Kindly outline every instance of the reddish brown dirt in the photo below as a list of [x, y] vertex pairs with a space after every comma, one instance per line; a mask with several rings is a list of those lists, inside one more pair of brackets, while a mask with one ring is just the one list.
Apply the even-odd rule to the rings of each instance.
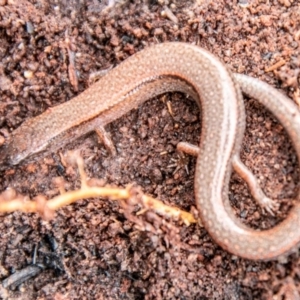
[[[78, 1], [2, 0], [0, 4], [0, 136], [5, 137], [29, 117], [36, 116], [51, 106], [67, 101], [89, 86], [89, 77], [96, 72], [118, 64], [134, 53], [152, 44], [168, 41], [179, 41], [196, 44], [214, 53], [233, 71], [257, 77], [288, 94], [294, 101], [299, 102], [300, 38], [300, 5], [294, 0], [266, 1], [191, 1], [124, 1], [109, 8], [103, 1], [87, 0]], [[16, 288], [0, 288], [1, 297], [7, 299], [273, 299], [295, 299], [299, 289], [300, 274], [298, 250], [279, 262], [254, 262], [235, 257], [218, 247], [198, 224], [188, 227], [176, 223], [182, 243], [189, 247], [179, 247], [166, 229], [163, 235], [140, 231], [124, 217], [122, 208], [114, 201], [94, 199], [84, 200], [59, 210], [54, 220], [46, 222], [36, 215], [17, 212], [0, 216], [0, 281], [31, 264], [34, 248], [37, 247], [37, 261], [47, 267], [41, 273]], [[119, 153], [115, 159], [111, 157], [93, 134], [67, 147], [81, 149], [89, 176], [103, 179], [107, 183], [123, 187], [132, 182], [140, 185], [144, 192], [188, 211], [194, 207], [193, 182], [195, 159], [189, 158], [189, 175], [182, 169], [175, 173], [168, 166], [177, 157], [176, 144], [180, 141], [199, 142], [200, 128], [199, 110], [192, 100], [186, 100], [184, 95], [174, 93], [148, 102], [107, 127]], [[299, 186], [297, 159], [288, 137], [279, 123], [254, 99], [245, 99], [247, 115], [247, 127], [241, 157], [258, 177], [265, 192], [280, 202], [281, 208], [275, 217], [267, 216], [255, 205], [246, 185], [236, 174], [232, 176], [229, 195], [237, 214], [248, 225], [257, 228], [269, 228], [284, 218], [292, 198], [296, 196]], [[68, 190], [79, 186], [79, 178], [74, 168], [63, 169], [57, 153], [28, 165], [18, 166], [0, 175], [0, 192], [9, 186], [31, 197], [42, 193], [49, 198], [58, 193], [53, 181], [61, 175], [68, 183]], [[68, 50], [75, 54], [74, 70], [78, 78], [78, 85], [68, 71], [71, 56]], [[171, 100], [175, 118], [171, 117], [162, 99]], [[168, 7], [178, 19], [177, 25], [172, 16], [164, 15]], [[275, 65], [274, 70], [266, 73], [266, 69]], [[159, 154], [164, 151], [168, 153], [163, 156]]]

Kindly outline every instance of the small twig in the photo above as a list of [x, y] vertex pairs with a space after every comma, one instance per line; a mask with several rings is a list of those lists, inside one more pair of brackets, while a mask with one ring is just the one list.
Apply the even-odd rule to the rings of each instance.
[[[192, 214], [181, 210], [179, 208], [167, 205], [158, 200], [143, 194], [135, 187], [129, 186], [126, 188], [120, 188], [89, 186], [89, 183], [94, 181], [87, 181], [87, 176], [84, 170], [84, 163], [82, 157], [76, 152], [69, 156], [68, 162], [77, 164], [81, 181], [81, 188], [77, 190], [65, 192], [47, 201], [44, 196], [39, 196], [35, 198], [35, 201], [29, 200], [28, 197], [17, 195], [12, 191], [0, 194], [0, 212], [12, 212], [18, 210], [24, 212], [34, 212], [39, 213], [46, 219], [50, 219], [54, 217], [54, 211], [60, 208], [82, 199], [98, 197], [104, 197], [120, 201], [124, 200], [129, 205], [140, 204], [142, 208], [138, 215], [142, 214], [148, 210], [152, 210], [157, 213], [168, 218], [174, 218], [183, 221], [187, 226], [193, 223], [197, 223]], [[140, 197], [135, 196], [140, 192]]]
[[281, 67], [286, 64], [286, 60], [282, 59], [280, 60], [274, 64], [272, 66], [268, 67], [265, 68], [265, 72], [268, 72], [273, 71]]
[[65, 33], [65, 44], [68, 54], [69, 65], [68, 66], [68, 71], [70, 82], [73, 87], [75, 91], [78, 91], [78, 79], [75, 64], [75, 54], [73, 50], [72, 52], [72, 43], [67, 30]]

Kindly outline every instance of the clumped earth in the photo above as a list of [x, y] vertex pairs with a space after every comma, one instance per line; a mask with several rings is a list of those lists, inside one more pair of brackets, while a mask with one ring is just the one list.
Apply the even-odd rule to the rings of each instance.
[[[105, 70], [115, 66], [131, 55], [150, 45], [168, 41], [178, 41], [196, 44], [210, 51], [221, 59], [231, 71], [258, 77], [280, 90], [299, 104], [300, 36], [300, 3], [292, 0], [266, 1], [253, 0], [235, 1], [100, 1], [92, 0], [50, 1], [0, 0], [0, 59], [0, 143], [27, 118], [38, 115], [50, 107], [67, 101], [88, 87]], [[60, 209], [52, 221], [46, 222], [37, 215], [17, 212], [0, 216], [0, 260], [1, 298], [8, 299], [294, 299], [298, 296], [300, 275], [298, 250], [280, 261], [254, 262], [235, 257], [218, 247], [203, 228], [198, 225], [186, 226], [148, 212], [142, 218], [160, 229], [156, 233], [140, 230], [124, 216], [123, 209], [117, 202], [103, 199], [87, 199]], [[170, 167], [178, 157], [175, 146], [180, 140], [198, 144], [201, 131], [199, 110], [194, 101], [179, 93], [172, 93], [152, 100], [107, 126], [118, 153], [113, 159], [93, 133], [68, 146], [67, 149], [80, 149], [89, 176], [120, 187], [133, 183], [141, 186], [144, 192], [187, 211], [195, 211], [193, 185], [195, 158], [188, 158], [188, 174], [184, 167], [174, 173], [175, 167]], [[280, 203], [280, 209], [274, 217], [264, 214], [254, 202], [245, 183], [234, 173], [231, 179], [229, 196], [236, 214], [249, 226], [262, 229], [272, 227], [285, 217], [299, 189], [299, 173], [296, 154], [283, 128], [266, 109], [253, 99], [245, 99], [247, 125], [241, 157], [258, 178], [265, 192]], [[1, 174], [0, 191], [10, 187], [31, 198], [41, 194], [50, 198], [59, 193], [55, 183], [60, 178], [64, 179], [69, 190], [80, 187], [80, 179], [75, 168], [64, 166], [57, 152], [27, 165], [10, 168]], [[36, 263], [44, 268], [20, 285], [15, 284], [7, 286], [5, 279], [12, 279], [11, 275], [31, 265], [35, 253]], [[172, 106], [173, 116], [169, 112], [167, 101]]]

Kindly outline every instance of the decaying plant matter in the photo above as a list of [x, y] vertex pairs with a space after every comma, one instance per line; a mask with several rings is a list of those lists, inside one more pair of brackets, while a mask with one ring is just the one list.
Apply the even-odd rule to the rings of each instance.
[[[119, 201], [124, 210], [124, 214], [141, 228], [152, 231], [148, 226], [144, 226], [144, 222], [140, 221], [138, 216], [150, 210], [166, 218], [173, 218], [182, 222], [188, 226], [192, 223], [197, 223], [192, 214], [181, 210], [179, 208], [163, 204], [160, 200], [155, 199], [142, 193], [141, 188], [130, 185], [125, 188], [117, 188], [108, 186], [102, 187], [97, 186], [99, 181], [96, 179], [88, 179], [84, 169], [84, 163], [82, 158], [78, 152], [74, 151], [67, 155], [67, 163], [77, 165], [81, 181], [81, 185], [80, 189], [71, 191], [65, 191], [62, 183], [59, 184], [60, 195], [48, 200], [42, 195], [37, 196], [32, 200], [26, 196], [18, 194], [14, 189], [8, 189], [0, 195], [0, 212], [4, 213], [12, 212], [17, 210], [28, 213], [34, 212], [40, 214], [44, 219], [49, 220], [54, 218], [56, 210], [77, 201], [81, 199], [99, 197], [103, 197]], [[141, 208], [134, 217], [132, 207], [137, 205]]]

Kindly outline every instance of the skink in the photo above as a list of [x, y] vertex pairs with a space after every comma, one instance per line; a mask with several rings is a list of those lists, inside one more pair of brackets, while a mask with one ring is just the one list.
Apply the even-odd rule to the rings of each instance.
[[216, 57], [199, 47], [181, 43], [165, 43], [150, 47], [130, 57], [81, 94], [70, 101], [49, 109], [41, 115], [26, 121], [14, 131], [0, 151], [0, 166], [15, 165], [41, 151], [54, 151], [70, 141], [91, 131], [104, 126], [150, 98], [169, 91], [179, 91], [191, 95], [202, 109], [202, 130], [199, 149], [197, 151], [197, 162], [195, 174], [195, 198], [202, 222], [209, 233], [218, 244], [229, 252], [245, 258], [259, 260], [271, 260], [290, 251], [300, 243], [300, 202], [296, 203], [284, 221], [271, 229], [262, 231], [254, 230], [243, 224], [234, 214], [228, 198], [228, 188], [232, 167], [247, 181], [253, 195], [262, 206], [273, 209], [273, 202], [265, 196], [258, 186], [254, 176], [238, 158], [245, 127], [245, 119], [244, 106], [240, 90], [259, 101], [275, 114], [290, 135], [300, 162], [300, 114], [293, 102], [268, 85], [256, 79], [237, 74], [232, 75]]

